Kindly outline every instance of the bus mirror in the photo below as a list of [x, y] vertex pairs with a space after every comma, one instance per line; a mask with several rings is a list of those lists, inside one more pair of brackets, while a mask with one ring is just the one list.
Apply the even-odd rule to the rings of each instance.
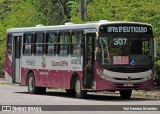
[[154, 38], [154, 58], [158, 57], [157, 56], [157, 42]]
[[99, 36], [98, 32], [97, 31], [96, 34], [96, 40]]

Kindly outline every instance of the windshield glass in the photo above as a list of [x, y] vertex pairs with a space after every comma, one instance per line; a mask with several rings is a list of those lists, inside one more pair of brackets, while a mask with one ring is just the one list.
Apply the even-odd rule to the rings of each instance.
[[152, 57], [153, 53], [152, 40], [151, 38], [139, 37], [141, 38], [133, 37], [100, 37], [99, 40], [99, 49], [97, 55], [97, 60], [103, 65], [148, 65], [152, 63]]

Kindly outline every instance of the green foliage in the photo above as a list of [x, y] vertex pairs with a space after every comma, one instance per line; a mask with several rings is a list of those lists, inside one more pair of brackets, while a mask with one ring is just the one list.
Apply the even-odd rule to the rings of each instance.
[[69, 6], [70, 10], [71, 21], [75, 23], [85, 23], [78, 17], [80, 17], [79, 10], [80, 9], [79, 6], [79, 2], [77, 0], [75, 1], [71, 1], [67, 2], [68, 8]]
[[[117, 21], [131, 21], [148, 23], [152, 24], [154, 29], [154, 35], [159, 45], [160, 43], [160, 29], [159, 31], [160, 21], [160, 1], [154, 0], [116, 0], [94, 0], [88, 4], [87, 8], [87, 20], [90, 21], [104, 20]], [[160, 47], [157, 48], [160, 50]]]
[[154, 70], [155, 72], [155, 76], [156, 86], [160, 87], [160, 60], [159, 60], [155, 62], [155, 66]]
[[0, 42], [0, 73], [4, 72], [2, 71], [4, 67], [4, 62], [5, 48], [5, 44], [6, 30], [10, 28], [25, 27], [30, 27], [38, 25], [36, 24], [53, 25], [58, 24], [62, 24], [67, 21], [70, 20], [70, 11], [68, 6], [69, 5], [65, 4], [71, 0], [0, 0]]
[[14, 1], [4, 0], [0, 2], [1, 9], [0, 12], [1, 15], [0, 20], [0, 39], [3, 41], [0, 41], [0, 47], [1, 45], [0, 52], [0, 73], [4, 72], [3, 71], [4, 65], [5, 45], [6, 30], [9, 28], [21, 27], [26, 26], [33, 26], [37, 23], [41, 22], [41, 19], [36, 17], [39, 17], [39, 13], [37, 13], [37, 8], [36, 10], [35, 5], [32, 1], [33, 0], [16, 0]]
[[70, 11], [69, 10], [67, 3], [70, 0], [42, 0], [44, 1], [39, 0], [39, 3], [41, 3], [39, 6], [39, 10], [41, 14], [44, 18], [43, 19], [43, 24], [46, 25], [53, 25], [62, 24], [70, 19], [69, 14]]

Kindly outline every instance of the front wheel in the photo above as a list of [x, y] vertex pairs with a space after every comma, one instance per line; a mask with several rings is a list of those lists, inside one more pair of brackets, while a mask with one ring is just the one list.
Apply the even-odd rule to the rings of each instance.
[[87, 91], [82, 90], [81, 86], [81, 82], [79, 78], [80, 77], [77, 77], [75, 83], [75, 94], [77, 98], [82, 99], [80, 98], [85, 98], [87, 94]]
[[126, 99], [130, 99], [132, 92], [132, 90], [121, 90], [120, 92], [121, 98]]
[[35, 78], [33, 73], [30, 73], [28, 76], [27, 82], [28, 92], [31, 94], [44, 94], [46, 91], [46, 87], [36, 87], [35, 84]]

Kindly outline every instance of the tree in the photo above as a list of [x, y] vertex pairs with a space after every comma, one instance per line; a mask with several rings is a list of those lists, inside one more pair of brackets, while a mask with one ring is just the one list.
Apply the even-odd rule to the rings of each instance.
[[[87, 8], [87, 20], [90, 21], [104, 20], [117, 21], [126, 21], [141, 22], [148, 23], [153, 25], [154, 32], [154, 36], [159, 44], [160, 44], [160, 29], [159, 31], [160, 21], [160, 1], [152, 0], [114, 0], [94, 0], [88, 4]], [[160, 47], [158, 47], [159, 52], [160, 51]]]
[[5, 56], [4, 58], [5, 52], [5, 44], [6, 30], [9, 28], [24, 27], [24, 26], [28, 27], [31, 26], [35, 26], [37, 24], [41, 23], [40, 13], [38, 12], [37, 7], [34, 7], [38, 4], [37, 0], [34, 1], [30, 0], [12, 1], [4, 0], [0, 2], [1, 9], [0, 12], [1, 16], [0, 17], [0, 39], [3, 41], [0, 41], [0, 47], [1, 45], [0, 52], [0, 73], [2, 73], [2, 71], [4, 68], [4, 62]]
[[1, 0], [0, 3], [0, 8], [1, 6], [0, 13], [0, 39], [2, 39], [2, 41], [0, 41], [0, 47], [1, 45], [0, 52], [0, 73], [4, 66], [5, 44], [6, 30], [10, 28], [25, 27], [30, 27], [38, 25], [36, 24], [51, 25], [62, 24], [67, 21], [70, 21], [70, 13], [69, 8], [67, 2], [71, 0], [68, 0], [27, 0]]

